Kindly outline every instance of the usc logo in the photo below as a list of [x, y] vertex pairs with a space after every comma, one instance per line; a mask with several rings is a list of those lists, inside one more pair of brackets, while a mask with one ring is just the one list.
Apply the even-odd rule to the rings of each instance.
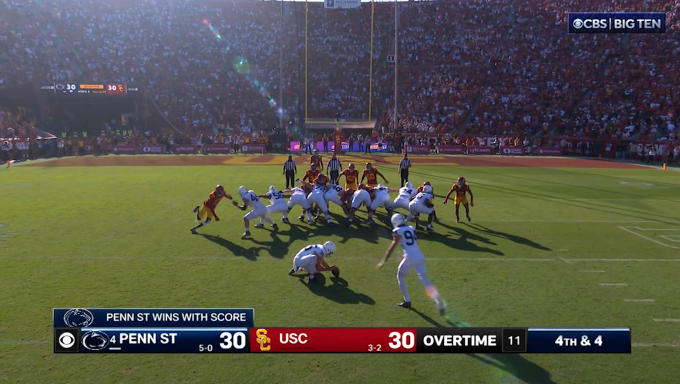
[[271, 348], [271, 346], [267, 344], [271, 343], [271, 338], [267, 337], [267, 333], [266, 329], [259, 329], [255, 332], [257, 337], [256, 342], [259, 344], [261, 351], [269, 351]]

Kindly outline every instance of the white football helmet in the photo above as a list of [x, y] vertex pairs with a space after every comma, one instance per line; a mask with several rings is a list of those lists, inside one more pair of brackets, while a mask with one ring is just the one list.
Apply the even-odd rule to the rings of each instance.
[[406, 182], [405, 185], [406, 188], [411, 189], [413, 188], [413, 184], [410, 182]]
[[336, 246], [333, 241], [328, 241], [323, 244], [324, 251], [325, 250], [328, 255], [335, 253], [337, 250]]
[[432, 194], [433, 190], [431, 185], [426, 185], [424, 186], [423, 187], [423, 192], [425, 193]]
[[245, 195], [248, 191], [246, 187], [244, 186], [240, 186], [237, 191], [237, 193], [241, 196]]
[[391, 222], [394, 228], [401, 226], [406, 224], [406, 220], [404, 216], [400, 213], [394, 213], [391, 218]]
[[272, 185], [272, 186], [269, 187], [269, 193], [272, 194], [276, 193], [277, 191], [276, 187]]
[[377, 189], [382, 189], [380, 190], [385, 189], [386, 189], [386, 186], [382, 184], [379, 184], [377, 187]]

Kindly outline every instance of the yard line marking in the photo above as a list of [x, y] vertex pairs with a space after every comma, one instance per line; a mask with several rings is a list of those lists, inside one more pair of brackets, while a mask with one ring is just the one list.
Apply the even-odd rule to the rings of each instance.
[[633, 348], [634, 347], [665, 347], [676, 348], [680, 347], [680, 344], [676, 343], [632, 343]]
[[603, 286], [628, 286], [628, 284], [624, 283], [601, 283], [598, 285]]
[[651, 238], [635, 232], [627, 228], [622, 226], [618, 226], [618, 228], [647, 240], [662, 246], [675, 249], [680, 249], [680, 247], [672, 246], [661, 242]]
[[655, 322], [680, 322], [680, 319], [675, 319], [670, 318], [666, 319], [654, 319]]
[[585, 273], [603, 273], [606, 271], [602, 270], [580, 270], [580, 272]]
[[553, 251], [557, 252], [565, 252], [570, 250], [568, 249], [557, 249]]
[[653, 299], [624, 299], [625, 302], [655, 302], [655, 300]]
[[567, 264], [571, 264], [570, 263], [567, 259], [563, 258], [560, 257], [559, 259], [565, 263]]

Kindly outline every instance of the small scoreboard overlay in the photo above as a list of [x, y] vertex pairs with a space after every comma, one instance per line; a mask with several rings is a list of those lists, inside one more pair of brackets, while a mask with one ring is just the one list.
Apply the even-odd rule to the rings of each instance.
[[472, 354], [525, 353], [579, 353], [622, 354], [631, 353], [631, 328], [360, 328], [300, 328], [254, 327], [254, 310], [238, 308], [214, 309], [196, 309], [186, 308], [142, 309], [61, 308], [53, 310], [54, 353], [459, 353]]

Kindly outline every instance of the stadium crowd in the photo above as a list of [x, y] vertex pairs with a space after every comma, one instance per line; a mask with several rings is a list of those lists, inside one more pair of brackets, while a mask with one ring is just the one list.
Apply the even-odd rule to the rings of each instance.
[[[7, 54], [0, 57], [0, 86], [69, 80], [141, 84], [167, 120], [191, 136], [215, 134], [218, 128], [233, 136], [268, 129], [281, 113], [288, 120], [299, 124], [307, 102], [309, 117], [329, 117], [337, 113], [349, 118], [368, 118], [371, 97], [371, 116], [377, 117], [385, 140], [395, 131], [393, 109], [394, 66], [386, 61], [394, 42], [394, 3], [364, 4], [360, 10], [326, 10], [321, 3], [227, 2], [212, 0], [137, 1], [119, 0], [101, 3], [82, 0], [57, 0], [52, 2], [0, 0], [0, 20], [9, 32], [0, 36], [0, 45]], [[557, 137], [610, 138], [638, 138], [642, 140], [676, 140], [675, 131], [680, 113], [680, 91], [676, 83], [680, 69], [680, 2], [676, 0], [649, 1], [639, 0], [493, 1], [403, 3], [399, 8], [398, 124], [396, 131], [441, 136], [449, 133], [525, 137], [542, 133], [549, 141]], [[668, 32], [664, 35], [571, 35], [566, 32], [567, 11], [666, 11]], [[373, 48], [371, 57], [371, 16], [373, 20]], [[305, 102], [305, 81], [309, 86]]]

